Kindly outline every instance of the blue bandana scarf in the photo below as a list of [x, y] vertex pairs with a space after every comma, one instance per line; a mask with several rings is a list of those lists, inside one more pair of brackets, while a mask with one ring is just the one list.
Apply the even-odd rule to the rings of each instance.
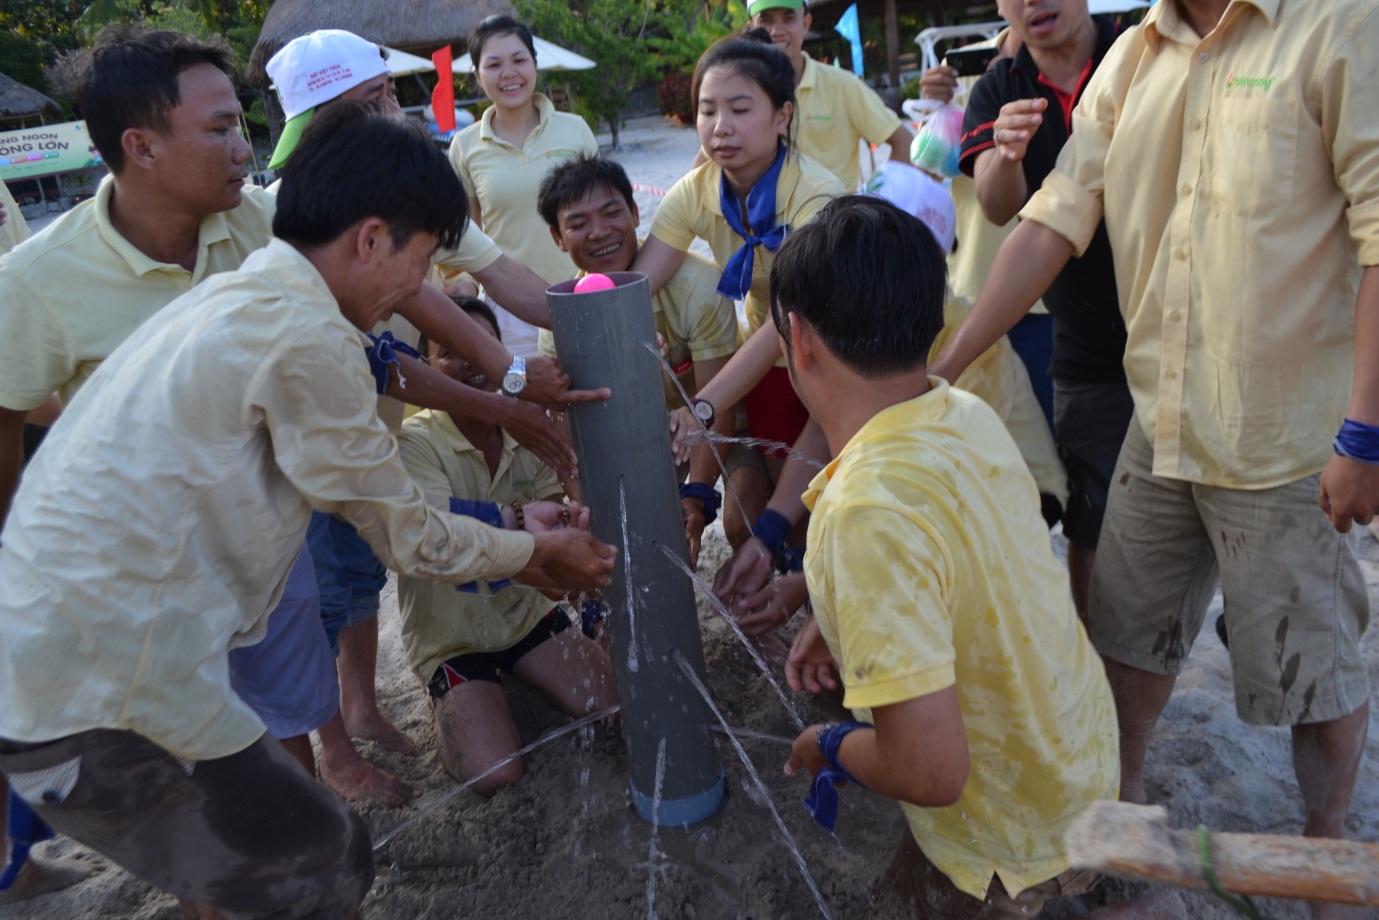
[[740, 205], [724, 174], [720, 181], [720, 203], [724, 218], [731, 229], [744, 239], [744, 244], [729, 259], [717, 288], [718, 294], [737, 300], [742, 300], [750, 289], [754, 265], [755, 246], [764, 245], [769, 252], [776, 252], [790, 229], [788, 225], [776, 225], [776, 192], [778, 179], [786, 156], [786, 146], [781, 142], [774, 164], [751, 188], [747, 196], [747, 218], [755, 233], [749, 234], [743, 224]]

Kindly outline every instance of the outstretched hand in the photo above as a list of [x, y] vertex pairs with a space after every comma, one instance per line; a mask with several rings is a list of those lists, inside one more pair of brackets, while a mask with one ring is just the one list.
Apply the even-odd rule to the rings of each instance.
[[792, 572], [767, 583], [756, 593], [737, 597], [731, 607], [734, 618], [744, 635], [751, 638], [769, 633], [785, 625], [794, 614], [808, 599], [808, 591], [805, 576], [802, 572]]
[[589, 390], [570, 390], [572, 379], [552, 357], [540, 356], [527, 359], [526, 364], [527, 385], [520, 395], [522, 399], [545, 406], [563, 406], [568, 404], [606, 400], [611, 396], [611, 390], [604, 388]]
[[560, 593], [575, 592], [592, 593], [605, 587], [610, 583], [617, 553], [617, 548], [600, 542], [589, 532], [575, 528], [563, 528], [533, 534], [536, 546], [530, 561], [514, 578], [518, 581], [540, 590]]
[[743, 601], [757, 594], [770, 584], [770, 574], [773, 561], [772, 555], [759, 538], [751, 537], [740, 545], [728, 563], [721, 568], [714, 579], [713, 588], [714, 595], [735, 614], [748, 610], [744, 605], [739, 612], [739, 600]]
[[524, 505], [524, 529], [532, 534], [568, 528], [588, 531], [589, 525], [589, 509], [578, 502], [571, 501], [568, 506], [561, 502], [551, 501], [536, 501]]
[[797, 634], [786, 660], [785, 673], [788, 685], [796, 692], [805, 691], [816, 694], [829, 690], [836, 690], [839, 685], [837, 679], [838, 665], [822, 636], [815, 617], [810, 616]]
[[504, 398], [500, 404], [503, 410], [501, 426], [523, 446], [530, 450], [546, 465], [552, 468], [562, 477], [572, 479], [578, 477], [577, 458], [572, 446], [566, 436], [550, 419], [542, 408], [534, 403]]

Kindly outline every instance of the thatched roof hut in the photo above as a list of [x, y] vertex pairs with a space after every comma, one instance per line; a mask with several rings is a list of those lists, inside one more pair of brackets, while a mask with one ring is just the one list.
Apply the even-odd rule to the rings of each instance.
[[37, 116], [41, 119], [45, 116], [60, 117], [62, 110], [60, 105], [45, 95], [0, 73], [0, 119], [21, 119], [31, 116]]
[[379, 44], [428, 57], [435, 50], [446, 44], [463, 46], [471, 29], [490, 14], [516, 14], [507, 0], [326, 0], [276, 0], [267, 13], [258, 42], [251, 56], [247, 72], [248, 80], [267, 84], [266, 63], [283, 45], [295, 38], [321, 28], [345, 29]]

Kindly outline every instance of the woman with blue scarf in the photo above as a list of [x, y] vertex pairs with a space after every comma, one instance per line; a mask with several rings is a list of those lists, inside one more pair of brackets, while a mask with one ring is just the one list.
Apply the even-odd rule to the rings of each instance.
[[[790, 230], [810, 220], [831, 198], [845, 192], [839, 180], [820, 165], [789, 148], [790, 128], [795, 105], [793, 68], [786, 54], [772, 45], [765, 30], [757, 29], [718, 41], [700, 58], [693, 77], [692, 96], [699, 138], [708, 161], [678, 181], [656, 211], [648, 240], [642, 247], [632, 269], [646, 273], [655, 291], [675, 273], [694, 239], [704, 239], [723, 273], [719, 293], [745, 302], [747, 321], [744, 337], [756, 331], [769, 317], [769, 274], [774, 254]], [[782, 361], [744, 400], [752, 436], [791, 445], [809, 417], [795, 394]], [[725, 510], [725, 526], [738, 543], [763, 507], [784, 458], [767, 454], [768, 478], [750, 467], [734, 472], [733, 485], [746, 507], [746, 522], [733, 501]], [[715, 412], [732, 411], [732, 406], [712, 407]]]

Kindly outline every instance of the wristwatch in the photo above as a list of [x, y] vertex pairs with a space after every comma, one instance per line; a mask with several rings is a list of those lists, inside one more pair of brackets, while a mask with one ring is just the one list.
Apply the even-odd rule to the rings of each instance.
[[711, 427], [716, 419], [715, 410], [712, 404], [708, 401], [704, 399], [695, 397], [690, 400], [690, 408], [695, 417], [701, 421], [705, 427]]
[[517, 396], [523, 392], [527, 385], [526, 366], [525, 357], [515, 356], [511, 365], [502, 378], [501, 388], [506, 394], [512, 396]]

